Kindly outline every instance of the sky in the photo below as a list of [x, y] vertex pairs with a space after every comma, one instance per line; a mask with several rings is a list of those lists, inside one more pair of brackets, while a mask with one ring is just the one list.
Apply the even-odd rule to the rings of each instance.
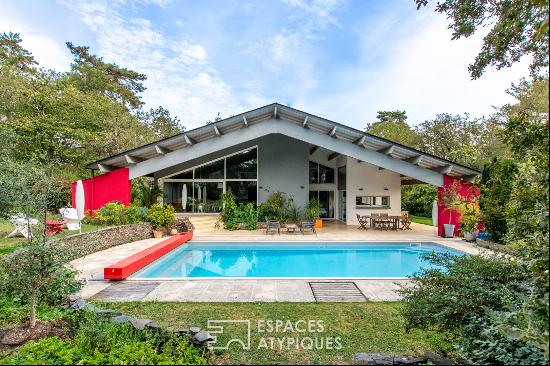
[[435, 13], [432, 6], [417, 10], [414, 0], [207, 0], [56, 0], [0, 0], [0, 32], [10, 31], [20, 33], [25, 47], [32, 52], [41, 66], [59, 71], [68, 71], [72, 58], [64, 42], [89, 46], [91, 51], [105, 60], [147, 75], [146, 90], [142, 96], [146, 108], [165, 107], [189, 129], [214, 119], [219, 112], [222, 119], [270, 103], [277, 102], [357, 128], [364, 128], [366, 123], [375, 121], [378, 110], [406, 110], [411, 125], [435, 118], [438, 113], [470, 114], [473, 118], [491, 114], [495, 107], [514, 101], [506, 92], [512, 84], [527, 76], [529, 60], [523, 60], [511, 68], [499, 70], [489, 69], [479, 80], [470, 80], [467, 68], [481, 48], [483, 32], [467, 39], [452, 41], [446, 15]]

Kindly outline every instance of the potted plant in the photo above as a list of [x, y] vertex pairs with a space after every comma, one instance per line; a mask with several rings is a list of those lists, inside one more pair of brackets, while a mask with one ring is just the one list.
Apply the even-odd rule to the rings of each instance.
[[322, 223], [322, 219], [320, 219], [320, 204], [318, 200], [317, 199], [313, 199], [308, 202], [308, 204], [306, 207], [305, 212], [306, 218], [311, 220], [315, 220], [315, 227], [321, 229], [323, 225]]
[[152, 205], [148, 212], [147, 220], [152, 223], [153, 229], [153, 234], [155, 238], [161, 238], [165, 231], [167, 226], [173, 223], [174, 219], [175, 211], [172, 205], [168, 205], [164, 206], [161, 204], [157, 203]]
[[449, 223], [444, 225], [444, 236], [450, 238], [454, 237], [455, 226], [452, 222], [452, 214], [453, 210], [459, 209], [462, 201], [459, 193], [460, 185], [458, 181], [454, 181], [451, 185], [445, 187], [442, 193], [441, 198], [446, 210], [448, 210], [449, 214]]
[[460, 227], [465, 240], [469, 242], [475, 241], [476, 237], [476, 229], [480, 216], [480, 209], [478, 204], [474, 201], [464, 201], [460, 206], [459, 210], [461, 214], [461, 220]]

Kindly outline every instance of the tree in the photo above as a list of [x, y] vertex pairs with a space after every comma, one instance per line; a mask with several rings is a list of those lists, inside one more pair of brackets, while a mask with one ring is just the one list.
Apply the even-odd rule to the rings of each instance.
[[101, 57], [98, 57], [89, 53], [89, 47], [81, 46], [74, 46], [71, 42], [67, 42], [66, 45], [75, 58], [72, 68], [71, 77], [77, 86], [83, 91], [97, 91], [130, 108], [138, 108], [143, 104], [138, 94], [142, 92], [146, 89], [142, 82], [146, 80], [146, 76], [135, 71], [120, 67], [115, 64], [104, 62]]
[[179, 134], [186, 129], [181, 124], [179, 118], [171, 116], [169, 111], [161, 106], [160, 106], [155, 109], [151, 109], [146, 112], [141, 112], [138, 114], [138, 118], [151, 129], [156, 139], [160, 139], [173, 136]]
[[20, 37], [19, 33], [11, 33], [13, 32], [6, 33], [0, 33], [0, 62], [8, 64], [17, 68], [18, 70], [26, 72], [30, 71], [37, 63], [31, 53], [21, 46], [22, 39]]
[[377, 121], [373, 123], [368, 123], [366, 129], [367, 132], [373, 135], [381, 137], [388, 140], [412, 147], [416, 147], [418, 141], [418, 137], [411, 127], [406, 123], [407, 117], [405, 111], [379, 111], [377, 115]]
[[[436, 4], [436, 12], [446, 13], [451, 22], [449, 28], [453, 30], [452, 40], [472, 36], [480, 27], [491, 27], [490, 31], [484, 38], [484, 43], [480, 52], [473, 63], [469, 67], [470, 74], [473, 79], [479, 78], [484, 72], [488, 66], [494, 66], [498, 69], [508, 67], [517, 62], [524, 56], [528, 55], [532, 56], [531, 71], [533, 75], [538, 75], [549, 66], [549, 36], [548, 31], [549, 23], [548, 12], [549, 4], [548, 0], [499, 0], [495, 1], [477, 0], [444, 0]], [[428, 0], [415, 0], [418, 9], [428, 4]]]

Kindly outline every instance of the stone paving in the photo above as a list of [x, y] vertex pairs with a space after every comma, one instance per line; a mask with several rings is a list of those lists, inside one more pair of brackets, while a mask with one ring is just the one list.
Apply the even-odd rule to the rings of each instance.
[[[77, 259], [70, 263], [80, 272], [81, 277], [87, 283], [77, 296], [84, 298], [93, 298], [96, 294], [101, 300], [118, 301], [166, 301], [189, 302], [254, 302], [258, 301], [271, 302], [279, 301], [290, 302], [315, 302], [308, 279], [198, 279], [154, 281], [158, 285], [149, 287], [150, 291], [129, 296], [110, 287], [117, 282], [103, 281], [103, 271], [104, 267], [158, 243], [161, 239], [147, 239], [111, 248]], [[264, 231], [248, 231], [229, 232], [222, 230], [211, 229], [195, 232], [193, 242], [204, 241], [251, 241], [260, 243], [264, 241], [359, 241], [377, 242], [394, 241], [432, 242], [471, 254], [476, 254], [484, 251], [471, 243], [467, 243], [459, 239], [445, 239], [435, 236], [435, 228], [425, 225], [413, 224], [411, 231], [384, 232], [370, 230], [366, 231], [360, 230], [356, 227], [335, 224], [327, 226], [316, 234], [287, 234], [266, 236]], [[399, 300], [396, 290], [399, 284], [405, 284], [409, 281], [402, 279], [347, 279], [342, 281], [353, 281], [369, 301], [394, 301]], [[126, 282], [151, 282], [143, 280], [131, 279]]]

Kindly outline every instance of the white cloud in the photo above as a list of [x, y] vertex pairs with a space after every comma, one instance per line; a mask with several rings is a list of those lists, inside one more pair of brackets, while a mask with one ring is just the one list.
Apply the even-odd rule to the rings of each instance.
[[213, 118], [220, 112], [222, 116], [227, 116], [256, 106], [247, 101], [256, 101], [247, 95], [238, 95], [222, 80], [217, 71], [209, 62], [207, 51], [203, 46], [194, 42], [183, 35], [173, 35], [169, 38], [154, 27], [149, 20], [142, 18], [122, 17], [116, 6], [106, 2], [70, 1], [65, 3], [78, 14], [82, 19], [95, 33], [99, 49], [93, 51], [107, 60], [147, 75], [146, 90], [142, 95], [147, 107], [164, 106], [181, 119], [183, 124], [188, 128], [196, 127]]
[[54, 69], [58, 71], [66, 71], [70, 69], [71, 58], [70, 54], [64, 45], [45, 35], [40, 31], [20, 20], [13, 14], [4, 13], [0, 12], [0, 32], [9, 32], [20, 33], [22, 40], [22, 46], [31, 52], [40, 66], [49, 69]]

